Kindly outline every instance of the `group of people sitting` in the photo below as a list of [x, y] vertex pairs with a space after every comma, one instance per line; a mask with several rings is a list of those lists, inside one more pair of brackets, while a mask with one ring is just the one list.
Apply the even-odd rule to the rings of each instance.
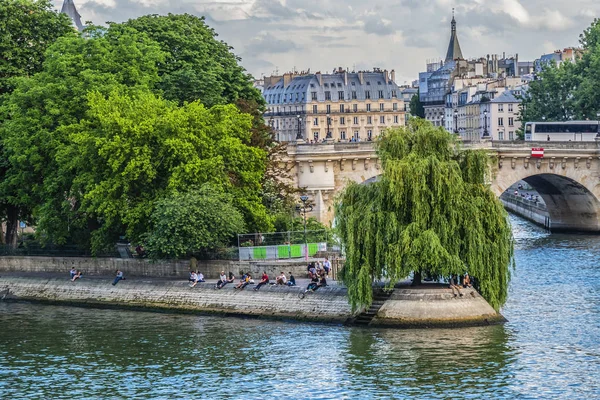
[[[291, 272], [289, 272], [289, 279], [283, 271], [275, 278], [275, 282], [271, 282], [269, 276], [264, 270], [261, 279], [254, 289], [259, 291], [261, 287], [267, 284], [278, 285], [295, 286], [296, 284], [295, 278]], [[228, 284], [234, 282], [235, 277], [231, 270], [227, 276], [224, 271], [221, 271], [218, 282], [215, 286], [215, 289], [221, 289]], [[244, 273], [239, 281], [234, 287], [234, 289], [243, 289], [249, 285], [255, 283], [250, 272]]]
[[328, 277], [331, 270], [331, 264], [326, 256], [323, 262], [318, 261], [309, 263], [307, 267], [307, 274], [309, 279], [313, 279], [315, 277], [319, 277], [323, 275]]
[[463, 297], [463, 293], [461, 292], [461, 288], [469, 288], [473, 286], [471, 280], [471, 278], [467, 272], [465, 275], [461, 277], [463, 279], [459, 279], [459, 276], [455, 275], [450, 276], [449, 281], [449, 287], [452, 291], [454, 298], [458, 296]]
[[191, 271], [188, 280], [190, 283], [190, 287], [195, 287], [197, 283], [201, 282], [205, 282], [204, 277], [202, 273], [197, 271]]

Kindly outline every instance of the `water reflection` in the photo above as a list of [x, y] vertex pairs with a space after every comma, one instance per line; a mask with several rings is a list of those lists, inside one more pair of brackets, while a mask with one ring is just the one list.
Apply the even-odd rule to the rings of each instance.
[[342, 398], [578, 398], [597, 398], [600, 391], [600, 267], [595, 256], [600, 248], [600, 236], [552, 235], [522, 220], [512, 217], [516, 248], [515, 255], [517, 267], [513, 275], [508, 302], [502, 311], [509, 321], [506, 325], [452, 330], [417, 330], [363, 329], [247, 319], [149, 313], [4, 303], [0, 306], [0, 398], [263, 398], [267, 399]]

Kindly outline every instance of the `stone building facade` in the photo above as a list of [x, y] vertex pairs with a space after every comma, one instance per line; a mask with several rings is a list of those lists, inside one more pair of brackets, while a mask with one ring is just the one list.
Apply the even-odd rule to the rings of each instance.
[[349, 72], [340, 68], [331, 74], [327, 74], [304, 72], [265, 77], [263, 96], [267, 104], [265, 120], [274, 130], [278, 141], [289, 142], [298, 140], [310, 143], [321, 142], [328, 140], [337, 142], [368, 141], [375, 139], [385, 128], [405, 126], [405, 107], [400, 88], [395, 82], [395, 72], [376, 69], [372, 71]]

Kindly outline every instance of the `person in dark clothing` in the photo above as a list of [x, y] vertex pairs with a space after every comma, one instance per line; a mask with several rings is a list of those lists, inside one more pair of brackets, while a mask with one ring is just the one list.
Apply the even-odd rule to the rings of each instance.
[[258, 284], [254, 289], [254, 291], [258, 291], [262, 286], [269, 283], [269, 277], [265, 270], [264, 270], [261, 279], [261, 280]]
[[293, 272], [289, 272], [289, 278], [287, 284], [289, 286], [296, 286], [296, 283], [295, 278], [292, 273]]
[[120, 281], [125, 279], [122, 271], [118, 270], [115, 271], [116, 275], [114, 280], [112, 284], [114, 286]]

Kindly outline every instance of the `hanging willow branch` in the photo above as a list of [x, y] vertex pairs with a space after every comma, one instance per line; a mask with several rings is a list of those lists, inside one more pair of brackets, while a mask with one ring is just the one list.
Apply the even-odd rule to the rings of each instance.
[[484, 183], [488, 167], [488, 155], [482, 151], [459, 150], [452, 136], [443, 129], [434, 127], [424, 120], [412, 120], [406, 128], [387, 130], [378, 140], [378, 152], [384, 170], [378, 181], [370, 184], [350, 184], [336, 201], [336, 221], [346, 254], [346, 261], [342, 275], [353, 309], [371, 304], [373, 279], [387, 280], [389, 288], [412, 272], [425, 272], [439, 276], [461, 275], [467, 272], [478, 280], [480, 293], [497, 310], [506, 301], [513, 251], [512, 235], [506, 213], [500, 202]]

